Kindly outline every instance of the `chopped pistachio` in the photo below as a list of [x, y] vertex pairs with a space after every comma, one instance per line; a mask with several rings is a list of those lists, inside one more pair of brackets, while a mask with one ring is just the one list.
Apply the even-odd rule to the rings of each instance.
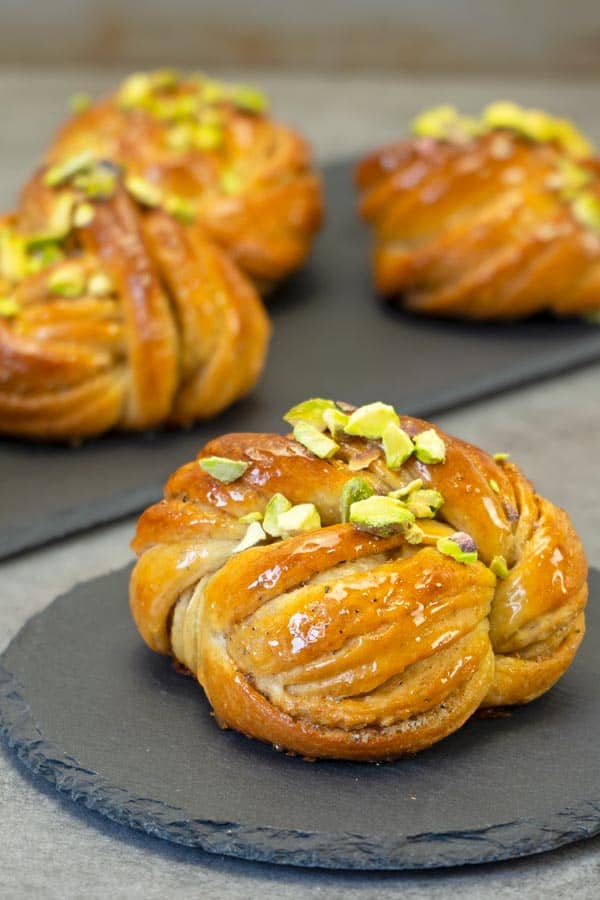
[[267, 539], [267, 535], [258, 521], [252, 521], [249, 525], [244, 536], [240, 542], [235, 546], [231, 552], [234, 554], [244, 551]]
[[420, 490], [423, 486], [423, 481], [420, 477], [411, 481], [402, 487], [389, 492], [387, 495], [395, 499], [403, 499], [410, 495], [412, 492]]
[[188, 122], [176, 124], [170, 128], [167, 134], [167, 142], [170, 148], [177, 151], [186, 151], [191, 149], [194, 143], [195, 128], [193, 124]]
[[482, 117], [483, 123], [488, 129], [497, 129], [502, 128], [511, 129], [527, 139], [538, 142], [556, 142], [568, 153], [574, 156], [587, 156], [593, 154], [593, 147], [571, 122], [565, 119], [556, 118], [538, 109], [525, 109], [510, 101], [498, 101], [487, 106], [483, 111]]
[[321, 522], [318, 510], [313, 503], [304, 503], [292, 506], [289, 510], [282, 512], [278, 515], [278, 525], [282, 535], [286, 535], [317, 530], [321, 527]]
[[28, 273], [34, 274], [40, 271], [50, 264], [57, 262], [64, 257], [59, 243], [51, 240], [47, 240], [38, 244], [30, 252], [28, 259]]
[[28, 266], [28, 262], [26, 250], [26, 243], [22, 236], [16, 234], [8, 229], [0, 231], [0, 274], [9, 281], [14, 282], [19, 281], [27, 274]]
[[130, 175], [125, 178], [125, 186], [129, 192], [136, 200], [144, 205], [151, 207], [156, 207], [160, 205], [162, 199], [162, 195], [159, 187], [141, 176]]
[[69, 98], [68, 105], [71, 111], [75, 113], [80, 113], [89, 107], [91, 103], [91, 99], [89, 94], [82, 91], [74, 92]]
[[494, 479], [489, 479], [489, 485], [492, 490], [496, 493], [500, 493], [500, 488], [497, 481]]
[[505, 557], [501, 555], [495, 555], [492, 560], [489, 567], [492, 572], [500, 579], [504, 579], [508, 577], [509, 571]]
[[509, 459], [510, 457], [510, 453], [506, 452], [498, 452], [493, 454], [493, 457], [494, 461], [499, 462], [503, 462]]
[[248, 463], [241, 460], [237, 460], [215, 456], [211, 456], [199, 460], [199, 464], [202, 469], [217, 480], [223, 483], [228, 484], [237, 480], [244, 474], [248, 467]]
[[349, 416], [344, 413], [340, 410], [336, 408], [329, 408], [324, 410], [322, 418], [327, 428], [334, 438], [338, 438], [343, 436], [346, 426], [349, 420]]
[[88, 279], [87, 288], [88, 293], [95, 297], [102, 297], [109, 296], [114, 290], [114, 286], [110, 277], [105, 272], [97, 272]]
[[476, 119], [459, 114], [455, 107], [450, 105], [443, 105], [423, 111], [411, 123], [411, 131], [415, 136], [432, 138], [438, 140], [463, 140], [476, 135], [481, 131], [480, 125]]
[[114, 194], [116, 187], [118, 170], [116, 166], [106, 161], [99, 161], [93, 165], [74, 175], [71, 180], [72, 184], [77, 188], [81, 190], [91, 199], [108, 199]]
[[259, 114], [266, 112], [268, 105], [266, 95], [262, 92], [250, 86], [244, 85], [236, 85], [232, 91], [232, 99], [234, 104], [245, 111]]
[[573, 199], [581, 189], [589, 185], [593, 179], [592, 173], [568, 157], [564, 157], [557, 160], [558, 172], [557, 177], [561, 197], [566, 200]]
[[370, 482], [358, 476], [348, 480], [344, 485], [341, 492], [340, 503], [340, 516], [341, 522], [349, 522], [350, 508], [354, 503], [374, 495], [375, 491]]
[[118, 93], [117, 98], [119, 105], [124, 108], [133, 108], [139, 106], [143, 106], [151, 95], [153, 86], [151, 76], [146, 73], [134, 73], [127, 78], [122, 85]]
[[162, 67], [150, 73], [150, 79], [152, 88], [156, 90], [162, 90], [176, 87], [180, 80], [180, 74], [178, 70], [170, 67]]
[[180, 95], [165, 97], [153, 97], [147, 104], [147, 108], [149, 113], [156, 118], [168, 122], [186, 122], [193, 118], [197, 115], [199, 103], [198, 98], [192, 94], [180, 94]]
[[232, 169], [226, 169], [221, 174], [220, 185], [223, 192], [228, 195], [235, 195], [241, 193], [243, 186], [243, 182], [239, 174]]
[[199, 87], [202, 98], [206, 103], [215, 103], [227, 99], [229, 91], [226, 85], [221, 82], [199, 75]]
[[395, 469], [400, 468], [407, 459], [411, 456], [415, 449], [413, 442], [410, 437], [399, 425], [394, 422], [390, 422], [384, 429], [382, 437], [383, 447], [385, 454], [387, 466], [391, 469]]
[[418, 460], [425, 463], [432, 464], [441, 463], [445, 461], [446, 453], [445, 443], [434, 429], [429, 429], [415, 436], [413, 440], [415, 447], [415, 454]]
[[366, 499], [353, 503], [350, 508], [349, 521], [359, 529], [384, 536], [401, 531], [405, 531], [415, 524], [415, 517], [406, 507], [403, 502], [392, 498], [378, 495], [374, 495]]
[[334, 402], [330, 400], [321, 398], [312, 398], [296, 405], [287, 411], [283, 417], [284, 421], [292, 425], [302, 422], [307, 422], [322, 430], [325, 428], [324, 415], [325, 411], [336, 411], [336, 406]]
[[278, 523], [279, 514], [286, 512], [292, 508], [291, 502], [281, 493], [275, 493], [269, 500], [264, 511], [263, 522], [263, 527], [267, 534], [273, 537], [277, 537], [281, 536], [281, 530]]
[[16, 300], [11, 297], [0, 297], [0, 318], [10, 318], [16, 316], [20, 311], [20, 306]]
[[90, 167], [94, 162], [94, 156], [91, 150], [86, 150], [67, 159], [47, 169], [43, 177], [44, 185], [51, 187], [55, 187], [63, 183], [76, 174]]
[[423, 490], [419, 489], [411, 493], [405, 501], [408, 509], [414, 514], [416, 518], [433, 518], [444, 502], [443, 496], [439, 491], [432, 489], [427, 489]]
[[37, 244], [60, 240], [67, 236], [70, 232], [75, 201], [75, 196], [72, 191], [64, 190], [57, 193], [53, 202], [48, 221], [48, 228], [46, 232], [36, 235], [26, 240], [28, 249], [33, 249]]
[[77, 206], [73, 215], [73, 223], [75, 227], [81, 228], [90, 224], [93, 219], [95, 214], [95, 210], [93, 205], [89, 203], [82, 203]]
[[399, 425], [399, 418], [393, 407], [378, 401], [360, 407], [353, 412], [345, 429], [347, 434], [373, 439], [380, 439], [389, 423]]
[[591, 192], [586, 191], [577, 195], [571, 204], [571, 210], [574, 217], [580, 224], [593, 231], [600, 231], [600, 200]]
[[47, 283], [50, 291], [53, 295], [68, 298], [73, 298], [80, 297], [85, 291], [86, 285], [86, 281], [84, 273], [81, 267], [75, 263], [66, 263], [53, 271], [50, 275]]
[[201, 150], [206, 151], [219, 149], [223, 145], [224, 133], [222, 125], [215, 123], [203, 122], [194, 127], [192, 142], [195, 148]]
[[425, 535], [424, 531], [417, 524], [413, 524], [405, 531], [404, 536], [406, 542], [412, 545], [417, 545], [422, 543], [424, 539]]
[[192, 224], [196, 218], [196, 210], [194, 204], [185, 198], [177, 195], [167, 195], [164, 200], [164, 207], [167, 212], [183, 224]]
[[238, 521], [243, 524], [250, 524], [254, 522], [261, 522], [263, 519], [263, 514], [257, 511], [251, 512], [240, 517]]
[[476, 545], [471, 537], [464, 532], [455, 532], [453, 535], [439, 538], [436, 545], [439, 552], [451, 557], [458, 562], [468, 564], [476, 562], [478, 557]]
[[295, 439], [307, 449], [319, 458], [324, 459], [333, 457], [339, 451], [339, 445], [313, 425], [307, 422], [301, 421], [294, 426], [293, 434]]
[[579, 158], [593, 156], [595, 153], [595, 147], [575, 126], [571, 121], [564, 119], [553, 119], [553, 139], [557, 141], [567, 153]]

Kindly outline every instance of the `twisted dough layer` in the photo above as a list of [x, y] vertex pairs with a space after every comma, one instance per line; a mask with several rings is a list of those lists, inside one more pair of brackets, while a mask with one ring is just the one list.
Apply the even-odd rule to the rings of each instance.
[[[401, 300], [408, 309], [427, 314], [478, 319], [524, 317], [546, 309], [561, 317], [600, 309], [600, 235], [575, 214], [582, 207], [568, 203], [562, 191], [566, 156], [555, 144], [530, 142], [509, 131], [498, 131], [460, 143], [419, 137], [383, 148], [364, 160], [357, 170], [357, 182], [361, 194], [360, 213], [375, 229], [374, 274], [379, 292]], [[600, 201], [599, 165], [596, 159], [580, 162], [578, 178], [588, 181], [586, 203]]]
[[199, 76], [184, 78], [175, 73], [159, 72], [133, 76], [112, 96], [76, 115], [63, 126], [46, 155], [45, 162], [51, 164], [85, 151], [123, 165], [131, 174], [145, 178], [167, 193], [185, 197], [192, 205], [199, 224], [262, 289], [266, 289], [298, 268], [308, 255], [313, 238], [322, 221], [323, 209], [320, 180], [312, 170], [308, 145], [295, 131], [269, 118], [261, 108], [252, 109], [235, 88]]
[[[99, 434], [111, 428], [142, 429], [166, 423], [183, 425], [215, 414], [252, 389], [264, 364], [270, 328], [260, 297], [223, 250], [208, 239], [198, 225], [184, 225], [160, 209], [142, 208], [116, 177], [111, 195], [90, 203], [84, 192], [71, 185], [49, 188], [41, 172], [25, 188], [19, 214], [0, 221], [8, 252], [24, 254], [23, 248], [33, 244], [29, 257], [21, 259], [22, 269], [12, 279], [0, 277], [0, 295], [10, 293], [14, 306], [9, 317], [0, 318], [0, 433], [40, 439], [74, 439]], [[69, 221], [64, 234], [42, 243], [57, 209], [76, 207], [78, 203], [92, 219], [78, 227]], [[54, 253], [50, 262], [42, 254], [49, 249]]]
[[[367, 760], [390, 758], [425, 748], [456, 730], [479, 706], [527, 702], [547, 690], [569, 665], [583, 635], [587, 569], [581, 545], [565, 513], [537, 495], [515, 465], [497, 463], [481, 450], [438, 432], [446, 443], [446, 462], [427, 465], [413, 457], [399, 469], [389, 470], [378, 444], [357, 438], [338, 438], [341, 447], [334, 459], [319, 459], [292, 438], [273, 434], [232, 434], [211, 441], [197, 458], [217, 456], [248, 463], [244, 475], [226, 485], [192, 462], [179, 469], [167, 482], [164, 500], [148, 509], [140, 519], [133, 547], [140, 557], [130, 579], [131, 610], [141, 635], [153, 650], [174, 656], [200, 681], [220, 723], [300, 755]], [[408, 543], [403, 532], [380, 537], [340, 522], [340, 499], [344, 485], [358, 473], [381, 495], [417, 479], [443, 493], [444, 503], [436, 518], [419, 520], [424, 535], [419, 545]], [[239, 517], [263, 512], [270, 498], [280, 491], [294, 504], [313, 502], [320, 513], [322, 528], [233, 553], [247, 529]], [[479, 561], [466, 565], [437, 550], [438, 537], [466, 530], [478, 545]], [[487, 565], [500, 554], [508, 561], [508, 577], [498, 581]], [[402, 428], [413, 437], [431, 426], [417, 419], [401, 417]]]

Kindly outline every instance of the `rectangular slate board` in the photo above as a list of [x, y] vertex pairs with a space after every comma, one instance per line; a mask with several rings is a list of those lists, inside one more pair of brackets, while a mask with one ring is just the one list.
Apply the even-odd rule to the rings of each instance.
[[369, 234], [356, 218], [351, 163], [339, 163], [325, 168], [327, 223], [317, 242], [310, 263], [269, 301], [275, 329], [266, 371], [254, 394], [218, 418], [189, 430], [136, 435], [108, 435], [76, 448], [38, 445], [14, 440], [0, 440], [0, 557], [133, 513], [159, 498], [164, 480], [177, 466], [192, 458], [207, 439], [225, 431], [281, 430], [281, 413], [303, 398], [322, 395], [359, 404], [377, 399], [393, 403], [402, 412], [425, 416], [600, 359], [600, 328], [583, 322], [539, 318], [527, 322], [501, 325], [468, 324], [415, 318], [385, 305], [374, 296], [369, 273]]

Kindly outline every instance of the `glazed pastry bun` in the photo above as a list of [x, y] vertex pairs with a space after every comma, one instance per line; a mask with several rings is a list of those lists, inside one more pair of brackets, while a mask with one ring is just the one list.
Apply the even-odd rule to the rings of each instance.
[[62, 127], [45, 157], [50, 166], [84, 153], [122, 165], [138, 185], [140, 197], [151, 205], [177, 206], [181, 202], [198, 223], [264, 291], [297, 269], [305, 260], [322, 219], [322, 200], [320, 180], [312, 168], [308, 146], [299, 134], [269, 117], [266, 96], [250, 86], [221, 83], [199, 73], [185, 76], [170, 68], [131, 75], [114, 94], [101, 102], [84, 108]]
[[389, 759], [424, 749], [457, 730], [479, 707], [526, 703], [548, 690], [568, 667], [583, 636], [587, 569], [581, 544], [566, 514], [536, 493], [517, 467], [501, 454], [494, 458], [418, 419], [397, 415], [392, 407], [379, 402], [358, 408], [315, 398], [295, 406], [285, 417], [294, 434], [229, 434], [207, 443], [195, 461], [183, 466], [167, 482], [164, 499], [142, 514], [132, 546], [139, 557], [131, 577], [130, 602], [135, 623], [150, 649], [172, 656], [200, 682], [220, 724], [302, 756], [365, 760]]
[[500, 102], [489, 105], [478, 120], [460, 114], [452, 107], [444, 106], [425, 112], [412, 122], [413, 137], [380, 149], [363, 160], [357, 171], [361, 214], [374, 228], [374, 279], [379, 292], [415, 312], [445, 317], [484, 319], [518, 319], [546, 310], [560, 317], [600, 311], [600, 164], [590, 143], [567, 120], [556, 119], [540, 111], [522, 109], [512, 103]]
[[270, 326], [259, 295], [225, 251], [180, 209], [177, 215], [140, 201], [135, 188], [114, 164], [80, 157], [39, 172], [24, 189], [18, 214], [0, 219], [0, 433], [39, 440], [79, 440], [113, 429], [137, 430], [164, 425], [185, 425], [218, 413], [255, 386], [266, 357]]

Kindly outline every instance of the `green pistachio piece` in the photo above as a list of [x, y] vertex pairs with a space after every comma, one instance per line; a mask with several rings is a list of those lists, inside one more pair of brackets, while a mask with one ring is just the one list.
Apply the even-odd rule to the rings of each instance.
[[192, 140], [193, 145], [196, 149], [204, 151], [209, 151], [218, 149], [222, 146], [224, 138], [224, 131], [222, 125], [216, 123], [202, 122], [195, 127]]
[[240, 479], [247, 469], [249, 464], [241, 460], [237, 460], [215, 456], [211, 456], [199, 460], [199, 464], [202, 469], [218, 481], [228, 484]]
[[443, 496], [439, 491], [431, 489], [420, 490], [420, 489], [411, 493], [405, 501], [408, 509], [414, 514], [416, 518], [433, 518], [444, 502]]
[[43, 177], [44, 185], [51, 187], [55, 187], [70, 179], [76, 174], [85, 170], [94, 164], [94, 156], [91, 150], [86, 150], [67, 159], [47, 169]]
[[399, 425], [394, 422], [390, 422], [384, 429], [382, 437], [383, 447], [388, 468], [393, 469], [400, 468], [407, 459], [411, 456], [415, 449], [413, 442], [410, 437]]
[[222, 172], [220, 180], [220, 185], [223, 192], [228, 195], [236, 195], [242, 192], [243, 186], [243, 182], [238, 173], [231, 169], [227, 169]]
[[283, 536], [286, 536], [298, 533], [313, 531], [321, 528], [321, 522], [319, 512], [313, 503], [303, 503], [291, 507], [289, 510], [282, 512], [278, 515], [278, 526]]
[[74, 205], [75, 205], [75, 195], [70, 191], [60, 191], [55, 197], [51, 210], [48, 222], [48, 230], [42, 234], [36, 235], [31, 239], [27, 239], [27, 245], [28, 249], [34, 249], [38, 244], [61, 240], [67, 236], [71, 229]]
[[258, 521], [252, 521], [249, 525], [243, 538], [233, 549], [231, 554], [237, 554], [258, 544], [267, 539], [267, 536], [264, 530]]
[[404, 538], [406, 542], [412, 545], [417, 545], [423, 543], [425, 535], [424, 531], [418, 525], [414, 524], [407, 529], [404, 534]]
[[349, 416], [336, 408], [328, 408], [323, 411], [322, 418], [327, 428], [334, 438], [338, 438], [343, 436], [347, 424], [349, 420]]
[[94, 206], [89, 203], [82, 203], [77, 206], [73, 215], [73, 225], [78, 228], [85, 227], [91, 223], [94, 218], [95, 212]]
[[293, 434], [295, 439], [307, 449], [319, 458], [324, 459], [333, 457], [339, 450], [339, 445], [316, 427], [308, 422], [300, 421], [294, 427]]
[[173, 68], [167, 67], [162, 67], [150, 73], [150, 77], [152, 88], [156, 90], [165, 90], [176, 87], [179, 83], [181, 77], [179, 71]]
[[557, 141], [566, 152], [575, 157], [581, 158], [595, 155], [595, 146], [576, 127], [571, 121], [564, 119], [554, 119], [552, 128], [553, 136], [553, 140]]
[[538, 142], [556, 142], [568, 153], [574, 156], [587, 156], [593, 154], [594, 148], [584, 136], [569, 120], [556, 118], [538, 109], [525, 109], [510, 101], [500, 101], [491, 104], [484, 109], [482, 116], [484, 125], [489, 129], [511, 129], [527, 139]]
[[579, 224], [593, 231], [600, 231], [600, 200], [591, 192], [586, 191], [579, 194], [571, 203], [571, 210], [574, 217]]
[[387, 495], [395, 499], [403, 499], [407, 497], [412, 493], [419, 490], [423, 487], [423, 481], [421, 478], [417, 478], [402, 487], [389, 492]]
[[312, 398], [298, 404], [287, 411], [283, 417], [284, 421], [292, 425], [295, 425], [300, 422], [305, 422], [313, 425], [321, 430], [325, 429], [324, 414], [327, 411], [337, 411], [335, 403], [331, 400], [320, 398]]
[[26, 276], [28, 269], [28, 262], [26, 249], [26, 243], [22, 236], [15, 234], [10, 229], [0, 231], [0, 273], [3, 277], [12, 282], [17, 282], [21, 280]]
[[199, 88], [202, 99], [205, 103], [215, 103], [227, 99], [229, 95], [229, 87], [223, 83], [206, 77], [201, 75], [199, 78]]
[[405, 531], [415, 524], [415, 517], [406, 507], [403, 502], [386, 496], [374, 495], [366, 499], [353, 503], [350, 508], [349, 521], [359, 529], [383, 536], [389, 535], [401, 531]]
[[399, 425], [399, 418], [393, 407], [378, 401], [358, 408], [351, 414], [345, 430], [347, 434], [373, 439], [380, 439], [389, 424]]
[[478, 557], [476, 545], [471, 537], [464, 532], [456, 532], [452, 535], [438, 539], [436, 546], [439, 552], [451, 557], [458, 562], [468, 564], [476, 563]]
[[291, 502], [281, 493], [275, 493], [269, 500], [264, 511], [263, 522], [263, 527], [267, 534], [273, 537], [281, 537], [281, 530], [278, 523], [279, 514], [286, 512], [292, 508]]
[[53, 271], [48, 279], [47, 285], [50, 291], [53, 295], [67, 298], [75, 298], [83, 295], [86, 288], [86, 281], [84, 273], [80, 266], [75, 263], [66, 263]]
[[363, 478], [357, 476], [348, 480], [343, 486], [340, 499], [340, 516], [341, 522], [348, 522], [350, 517], [350, 509], [353, 504], [357, 502], [368, 498], [374, 495], [375, 491], [370, 482]]
[[174, 150], [184, 152], [190, 150], [194, 144], [195, 127], [193, 123], [185, 122], [176, 124], [170, 128], [167, 134], [167, 142], [170, 148]]
[[185, 122], [194, 119], [198, 111], [199, 102], [197, 97], [192, 94], [180, 94], [182, 95], [167, 97], [153, 97], [148, 106], [148, 112], [154, 117], [162, 121], [171, 122]]
[[114, 289], [114, 286], [110, 277], [105, 272], [97, 272], [88, 279], [87, 286], [87, 292], [94, 297], [106, 297], [113, 293]]
[[445, 461], [446, 452], [445, 443], [434, 429], [429, 429], [415, 436], [413, 440], [415, 447], [415, 454], [418, 460], [424, 463], [431, 464], [441, 463]]
[[461, 115], [453, 105], [442, 105], [422, 112], [411, 123], [411, 131], [415, 136], [431, 138], [437, 140], [464, 140], [480, 133], [481, 129], [480, 124], [476, 119]]
[[46, 240], [37, 244], [33, 250], [31, 250], [28, 259], [28, 273], [35, 274], [48, 266], [62, 259], [63, 255], [60, 245], [56, 242], [51, 240]]
[[500, 493], [500, 488], [497, 481], [494, 479], [489, 479], [489, 485], [492, 490], [496, 493]]
[[130, 175], [125, 178], [125, 186], [129, 192], [137, 201], [146, 206], [152, 207], [156, 207], [160, 205], [162, 200], [162, 195], [159, 187], [141, 176]]
[[250, 86], [244, 85], [237, 85], [232, 89], [231, 98], [236, 106], [245, 111], [258, 114], [266, 112], [268, 105], [266, 95], [262, 92]]
[[164, 200], [164, 209], [171, 215], [183, 224], [192, 224], [196, 219], [196, 210], [194, 204], [185, 198], [177, 195], [167, 195]]
[[263, 514], [257, 511], [256, 512], [252, 512], [240, 517], [238, 521], [244, 524], [250, 524], [254, 522], [261, 522], [263, 519]]
[[0, 318], [10, 318], [16, 316], [20, 311], [21, 307], [15, 299], [10, 297], [0, 297]]
[[494, 461], [499, 462], [503, 462], [509, 459], [510, 457], [510, 453], [506, 452], [498, 452], [493, 454], [493, 457]]
[[573, 199], [579, 191], [590, 184], [593, 179], [592, 173], [568, 157], [564, 157], [557, 161], [558, 173], [558, 180], [560, 187], [560, 195], [562, 199], [569, 200]]
[[500, 579], [504, 579], [508, 577], [509, 571], [505, 557], [501, 555], [495, 555], [492, 560], [489, 567], [492, 572]]
[[103, 162], [98, 162], [86, 169], [74, 175], [71, 179], [73, 186], [81, 190], [91, 199], [109, 199], [114, 193], [116, 188], [118, 171], [116, 167], [109, 163]]
[[79, 113], [87, 109], [91, 103], [91, 99], [89, 94], [79, 90], [71, 95], [68, 100], [68, 106], [73, 113]]
[[148, 99], [151, 97], [153, 88], [152, 80], [152, 76], [147, 73], [134, 73], [127, 78], [122, 85], [118, 93], [117, 98], [118, 104], [123, 108], [127, 109], [144, 106]]

